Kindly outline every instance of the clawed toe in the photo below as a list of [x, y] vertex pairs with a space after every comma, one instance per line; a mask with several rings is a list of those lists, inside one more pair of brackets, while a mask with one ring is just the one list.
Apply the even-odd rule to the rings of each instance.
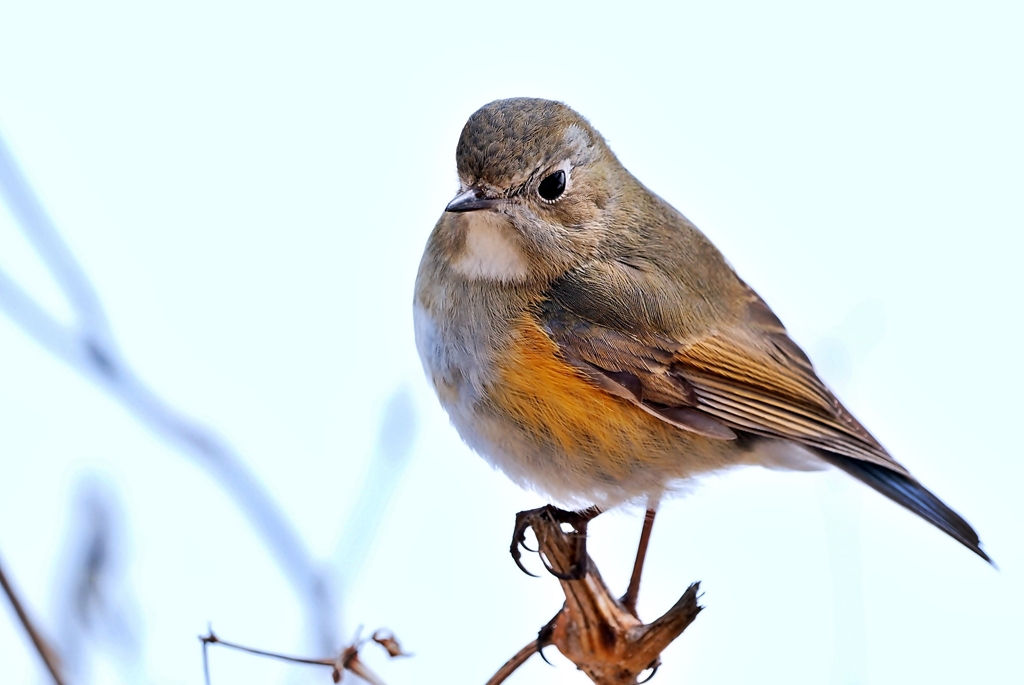
[[533, 577], [539, 577], [526, 569], [522, 562], [521, 548], [531, 552], [536, 552], [525, 544], [525, 534], [535, 516], [546, 516], [555, 522], [572, 526], [576, 542], [574, 562], [568, 572], [562, 573], [555, 570], [542, 559], [547, 571], [558, 579], [568, 581], [581, 579], [586, 575], [588, 566], [588, 557], [586, 549], [586, 533], [588, 523], [601, 512], [598, 508], [593, 507], [576, 512], [565, 510], [549, 505], [535, 509], [522, 511], [516, 514], [515, 526], [510, 551], [512, 558], [521, 571]]
[[518, 568], [524, 573], [532, 577], [540, 577], [536, 574], [534, 574], [525, 567], [522, 562], [520, 548], [533, 552], [525, 543], [525, 535], [526, 531], [530, 526], [530, 519], [542, 510], [536, 509], [518, 512], [516, 516], [513, 536], [510, 548], [511, 555]]

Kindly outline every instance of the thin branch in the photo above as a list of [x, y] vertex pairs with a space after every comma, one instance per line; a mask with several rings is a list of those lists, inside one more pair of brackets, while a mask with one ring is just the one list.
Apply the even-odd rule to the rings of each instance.
[[334, 667], [336, 659], [320, 659], [292, 656], [270, 651], [257, 649], [228, 641], [219, 639], [211, 630], [206, 636], [200, 636], [200, 640], [204, 645], [209, 644], [217, 644], [222, 646], [256, 655], [289, 662], [313, 665], [320, 665]]
[[208, 642], [200, 638], [202, 642], [202, 657], [204, 677], [204, 685], [211, 685], [209, 666], [208, 647]]
[[65, 685], [65, 681], [62, 675], [59, 665], [59, 659], [54, 649], [38, 630], [29, 616], [26, 609], [8, 580], [1, 562], [0, 564], [0, 585], [15, 611], [20, 621], [56, 685]]
[[524, 647], [511, 658], [487, 681], [486, 685], [500, 685], [530, 658], [540, 650], [538, 639], [535, 639]]
[[360, 661], [359, 651], [363, 644], [370, 641], [380, 645], [392, 658], [406, 656], [392, 635], [382, 635], [380, 631], [375, 632], [371, 638], [365, 639], [356, 638], [353, 643], [341, 650], [337, 658], [323, 659], [300, 657], [255, 648], [219, 639], [210, 628], [207, 635], [198, 637], [202, 644], [204, 671], [206, 685], [210, 685], [210, 681], [207, 652], [208, 645], [215, 644], [255, 655], [295, 663], [332, 667], [332, 677], [335, 683], [340, 682], [344, 671], [350, 671], [372, 685], [384, 685], [383, 681]]
[[99, 298], [85, 273], [61, 238], [58, 231], [25, 177], [20, 170], [4, 140], [0, 136], [0, 195], [4, 196], [13, 216], [21, 227], [26, 237], [41, 257], [75, 312], [84, 331], [90, 338], [104, 338], [108, 336], [110, 328]]
[[67, 247], [0, 136], [0, 191], [23, 232], [41, 257], [75, 311], [77, 322], [72, 326], [63, 325], [19, 287], [4, 271], [0, 269], [0, 308], [35, 341], [108, 392], [142, 423], [207, 468], [258, 530], [264, 542], [300, 596], [323, 645], [336, 644], [335, 628], [337, 617], [334, 599], [308, 549], [257, 478], [249, 471], [239, 454], [211, 429], [179, 411], [163, 399], [134, 372], [119, 351], [101, 303], [86, 274]]
[[143, 641], [138, 620], [142, 610], [131, 585], [125, 577], [129, 556], [120, 499], [113, 485], [91, 474], [78, 479], [66, 514], [65, 531], [56, 562], [57, 576], [49, 621], [53, 643], [60, 651], [63, 670], [69, 679], [76, 680], [86, 677], [91, 663], [101, 649], [115, 657], [110, 663], [125, 683], [138, 681], [143, 671], [142, 655]]

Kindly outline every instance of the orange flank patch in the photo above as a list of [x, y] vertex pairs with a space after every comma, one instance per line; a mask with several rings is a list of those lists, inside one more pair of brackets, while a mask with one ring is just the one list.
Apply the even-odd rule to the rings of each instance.
[[568, 458], [575, 470], [596, 469], [605, 476], [613, 478], [626, 476], [654, 443], [664, 444], [671, 439], [675, 429], [624, 400], [611, 395], [595, 385], [580, 372], [559, 357], [556, 344], [547, 336], [533, 317], [526, 314], [513, 331], [514, 341], [499, 373], [500, 383], [491, 393], [492, 402], [533, 435], [536, 442], [551, 444]]

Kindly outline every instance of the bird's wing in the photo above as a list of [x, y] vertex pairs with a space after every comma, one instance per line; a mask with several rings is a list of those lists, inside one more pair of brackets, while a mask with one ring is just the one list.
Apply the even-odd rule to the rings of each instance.
[[[744, 300], [738, 312], [715, 318], [715, 324], [699, 323], [690, 331], [659, 311], [673, 301], [659, 295], [658, 288], [672, 289], [672, 279], [653, 270], [639, 271], [633, 265], [604, 264], [571, 273], [553, 284], [535, 310], [538, 319], [565, 358], [605, 389], [686, 430], [721, 439], [733, 439], [737, 431], [787, 439], [814, 448], [882, 466], [902, 475], [910, 476], [820, 381], [806, 355], [789, 337], [781, 322], [754, 291], [737, 279]], [[639, 301], [635, 293], [647, 293], [647, 301]]]
[[[936, 526], [989, 562], [976, 532], [965, 520], [912, 477], [844, 407], [819, 379], [807, 357], [787, 334], [784, 326], [757, 294], [737, 278], [731, 285], [741, 301], [738, 308], [716, 310], [710, 298], [700, 298], [698, 288], [655, 270], [608, 262], [585, 267], [553, 283], [533, 312], [564, 358], [599, 386], [675, 426], [715, 439], [730, 440], [742, 433], [793, 440]], [[681, 298], [699, 296], [682, 307]]]

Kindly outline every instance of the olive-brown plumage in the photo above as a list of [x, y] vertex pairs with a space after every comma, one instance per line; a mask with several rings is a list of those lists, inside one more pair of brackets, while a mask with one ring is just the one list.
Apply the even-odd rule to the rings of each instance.
[[608, 506], [646, 498], [651, 503], [702, 474], [750, 464], [799, 469], [837, 466], [929, 521], [986, 559], [974, 530], [899, 465], [816, 376], [812, 365], [764, 301], [735, 274], [715, 247], [685, 217], [645, 187], [621, 165], [598, 132], [572, 109], [554, 101], [521, 98], [492, 102], [470, 116], [455, 153], [461, 189], [441, 217], [429, 239], [418, 274], [414, 307], [417, 343], [426, 372], [457, 429], [469, 445], [521, 485], [538, 489], [563, 504]]

